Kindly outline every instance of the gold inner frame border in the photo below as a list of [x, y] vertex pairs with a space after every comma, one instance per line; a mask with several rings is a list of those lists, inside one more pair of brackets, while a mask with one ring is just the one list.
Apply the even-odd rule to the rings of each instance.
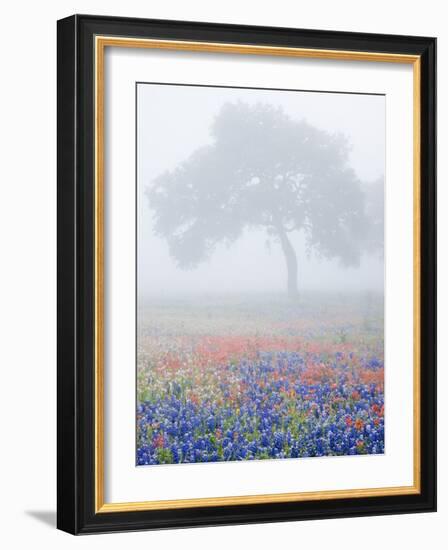
[[[94, 471], [95, 513], [101, 513], [177, 509], [186, 508], [308, 501], [420, 494], [421, 474], [420, 376], [421, 370], [420, 343], [421, 287], [420, 279], [421, 265], [420, 175], [421, 157], [420, 131], [421, 119], [421, 63], [420, 56], [415, 55], [302, 48], [169, 40], [130, 38], [114, 36], [96, 36], [94, 42], [95, 80], [95, 172], [94, 176], [95, 196], [94, 214], [95, 240], [95, 274], [94, 279], [95, 305], [94, 334], [95, 352], [94, 356], [95, 402], [95, 448]], [[133, 502], [108, 503], [104, 501], [104, 261], [104, 59], [106, 47], [142, 48], [150, 49], [295, 57], [332, 60], [364, 61], [412, 64], [413, 68], [413, 304], [413, 463], [413, 485], [375, 488], [268, 494]]]

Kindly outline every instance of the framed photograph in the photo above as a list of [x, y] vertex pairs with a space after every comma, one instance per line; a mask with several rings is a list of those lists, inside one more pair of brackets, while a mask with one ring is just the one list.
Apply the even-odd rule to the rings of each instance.
[[72, 534], [435, 511], [436, 505], [436, 375], [435, 38], [429, 38], [75, 15], [58, 22], [58, 527]]

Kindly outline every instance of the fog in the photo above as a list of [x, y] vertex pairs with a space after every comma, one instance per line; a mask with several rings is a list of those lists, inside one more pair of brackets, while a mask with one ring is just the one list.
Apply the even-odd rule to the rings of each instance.
[[[195, 293], [286, 292], [287, 270], [284, 252], [279, 241], [269, 236], [266, 227], [253, 223], [243, 229], [240, 236], [234, 240], [220, 240], [213, 248], [208, 258], [184, 270], [170, 252], [168, 240], [155, 232], [156, 214], [148, 193], [162, 175], [174, 171], [200, 149], [213, 144], [212, 125], [224, 106], [243, 104], [249, 106], [263, 105], [279, 109], [293, 121], [304, 120], [316, 129], [344, 136], [349, 144], [348, 163], [363, 188], [385, 176], [385, 100], [384, 96], [288, 91], [279, 91], [148, 84], [139, 84], [137, 91], [137, 204], [138, 291], [140, 296], [166, 296]], [[330, 260], [321, 257], [313, 247], [307, 252], [305, 231], [292, 231], [288, 236], [297, 256], [298, 271], [297, 278], [299, 291], [382, 291], [384, 282], [384, 264], [382, 254], [376, 250], [363, 250], [359, 265], [344, 266], [338, 258]]]

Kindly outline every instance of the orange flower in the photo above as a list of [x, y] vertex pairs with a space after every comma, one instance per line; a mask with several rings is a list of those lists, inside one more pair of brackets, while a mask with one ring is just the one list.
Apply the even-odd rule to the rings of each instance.
[[199, 403], [199, 398], [196, 394], [192, 393], [191, 393], [189, 397], [190, 400], [193, 404], [198, 405]]

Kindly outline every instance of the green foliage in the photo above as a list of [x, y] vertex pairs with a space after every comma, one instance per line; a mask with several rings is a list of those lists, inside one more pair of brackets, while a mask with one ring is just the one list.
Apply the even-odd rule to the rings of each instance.
[[171, 451], [168, 449], [162, 448], [160, 448], [156, 450], [157, 455], [157, 459], [159, 464], [172, 464], [173, 462], [173, 457]]

